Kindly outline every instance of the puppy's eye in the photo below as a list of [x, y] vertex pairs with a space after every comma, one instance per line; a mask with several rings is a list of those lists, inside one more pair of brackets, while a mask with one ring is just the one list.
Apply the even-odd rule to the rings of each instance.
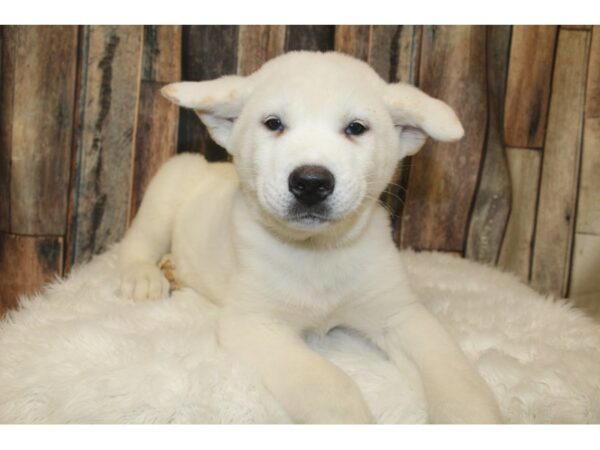
[[352, 136], [358, 136], [363, 134], [368, 130], [367, 126], [362, 123], [359, 121], [353, 121], [347, 126], [345, 130], [345, 134]]
[[265, 124], [266, 128], [272, 131], [283, 131], [284, 127], [284, 126], [281, 120], [277, 117], [275, 117], [271, 116], [264, 121], [264, 126]]

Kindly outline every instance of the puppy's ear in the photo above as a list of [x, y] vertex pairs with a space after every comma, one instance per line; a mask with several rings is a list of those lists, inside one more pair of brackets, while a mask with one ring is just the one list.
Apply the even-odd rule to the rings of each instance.
[[458, 141], [464, 134], [464, 130], [454, 111], [445, 103], [429, 96], [414, 86], [403, 83], [397, 83], [386, 86], [384, 99], [396, 127], [400, 135], [402, 157], [415, 154], [422, 146], [428, 136], [440, 141]]
[[197, 114], [206, 126], [213, 140], [228, 151], [229, 141], [234, 122], [240, 113], [248, 93], [248, 82], [245, 77], [235, 76], [225, 76], [214, 80], [195, 82], [178, 82], [164, 86], [161, 90], [162, 95], [174, 103], [186, 108], [194, 109]]

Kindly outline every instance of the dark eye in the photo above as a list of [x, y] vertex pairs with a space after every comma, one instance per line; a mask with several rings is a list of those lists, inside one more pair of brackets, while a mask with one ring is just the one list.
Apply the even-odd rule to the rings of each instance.
[[265, 120], [264, 124], [269, 130], [274, 131], [283, 131], [284, 127], [283, 123], [282, 122], [279, 118], [275, 117], [270, 117]]
[[357, 136], [361, 135], [366, 132], [368, 128], [362, 123], [358, 121], [353, 121], [347, 126], [345, 130], [345, 134], [353, 136]]

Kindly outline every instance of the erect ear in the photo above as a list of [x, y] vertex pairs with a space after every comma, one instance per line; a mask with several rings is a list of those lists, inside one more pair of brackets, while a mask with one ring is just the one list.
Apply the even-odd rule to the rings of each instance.
[[171, 101], [183, 107], [193, 109], [206, 126], [214, 141], [228, 150], [229, 140], [234, 122], [240, 113], [248, 93], [248, 82], [245, 77], [235, 76], [225, 76], [214, 80], [195, 82], [178, 82], [164, 86], [161, 90], [162, 95]]
[[464, 130], [454, 111], [446, 103], [429, 96], [414, 86], [403, 83], [396, 83], [387, 85], [385, 90], [384, 99], [395, 125], [400, 135], [401, 149], [401, 156], [413, 155], [421, 148], [428, 136], [440, 141], [457, 141], [464, 135]]

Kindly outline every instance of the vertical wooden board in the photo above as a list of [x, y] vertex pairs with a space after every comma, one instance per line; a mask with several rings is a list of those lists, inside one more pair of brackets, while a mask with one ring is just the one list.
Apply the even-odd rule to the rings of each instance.
[[405, 25], [407, 26], [400, 26], [395, 35], [392, 44], [390, 67], [392, 74], [396, 66], [395, 77], [391, 78], [390, 81], [399, 81], [413, 84], [417, 84], [419, 80], [419, 70], [423, 26]]
[[573, 257], [573, 264], [569, 292], [569, 297], [574, 304], [583, 309], [598, 320], [600, 319], [600, 236], [581, 233], [576, 233], [575, 237]]
[[182, 76], [184, 80], [196, 81], [213, 79], [225, 75], [235, 74], [237, 66], [238, 26], [184, 26], [182, 30]]
[[600, 118], [600, 25], [593, 27], [591, 41], [589, 66], [587, 82], [586, 97], [585, 114], [586, 118]]
[[88, 27], [82, 25], [78, 27], [78, 49], [76, 73], [74, 116], [71, 156], [71, 162], [69, 178], [69, 186], [67, 216], [67, 228], [64, 237], [64, 244], [63, 273], [68, 274], [75, 263], [74, 253], [75, 249], [74, 243], [77, 220], [77, 202], [79, 186], [79, 179], [81, 160], [81, 145], [83, 113], [86, 106], [84, 103], [85, 98], [83, 86], [84, 80], [87, 74], [88, 36], [89, 38]]
[[422, 26], [404, 25], [374, 25], [371, 29], [371, 36], [369, 43], [368, 62], [378, 73], [384, 79], [390, 82], [402, 81], [413, 84], [417, 82], [420, 47], [420, 42]]
[[14, 71], [8, 72], [5, 67], [14, 67], [13, 62], [7, 61], [12, 53], [7, 50], [12, 43], [10, 42], [11, 34], [5, 35], [5, 31], [8, 27], [4, 25], [0, 27], [0, 231], [8, 232], [10, 228], [10, 148], [11, 136], [12, 88]]
[[487, 106], [485, 61], [486, 55], [485, 26], [429, 26], [424, 28], [420, 69], [420, 85], [425, 92], [444, 101], [454, 108], [465, 129], [465, 137], [457, 143], [443, 143], [428, 141], [420, 152], [412, 158], [407, 196], [402, 219], [401, 246], [419, 249], [432, 249], [462, 252], [465, 243], [467, 223], [476, 188], [487, 123]]
[[321, 25], [290, 25], [286, 27], [285, 50], [288, 51], [304, 50], [317, 51], [326, 51], [334, 49], [335, 30], [335, 26]]
[[576, 230], [579, 232], [600, 235], [600, 117], [586, 117], [584, 127], [581, 168], [578, 201]]
[[181, 78], [181, 26], [144, 26], [144, 41], [142, 63], [142, 80], [140, 89], [131, 200], [130, 220], [134, 217], [138, 209], [149, 181], [164, 162], [176, 153], [179, 112], [179, 108], [161, 96], [160, 89], [167, 83], [177, 81]]
[[371, 27], [366, 25], [337, 25], [335, 31], [335, 50], [348, 54], [362, 60], [367, 61], [369, 56], [369, 43], [371, 31]]
[[544, 151], [532, 266], [532, 286], [543, 292], [561, 296], [566, 294], [570, 263], [574, 224], [576, 192], [579, 170], [584, 101], [589, 35], [586, 31], [563, 30], [559, 34], [546, 141]]
[[586, 295], [595, 294], [600, 298], [600, 236], [581, 233], [576, 233], [574, 245], [572, 274], [569, 293], [569, 297], [580, 297]]
[[580, 180], [578, 201], [576, 230], [580, 233], [588, 233], [600, 235], [600, 26], [593, 26], [588, 72], [586, 94], [584, 130]]
[[54, 277], [62, 275], [63, 247], [63, 237], [49, 237], [23, 236], [4, 233], [0, 233], [0, 309], [7, 309], [16, 308], [19, 296], [33, 294], [45, 284], [52, 281]]
[[[188, 81], [210, 80], [225, 75], [236, 74], [237, 65], [238, 26], [183, 26], [182, 33], [182, 79]], [[180, 113], [178, 140], [178, 152], [190, 151], [203, 153], [208, 160], [224, 160], [228, 158], [226, 151], [211, 140], [206, 129], [192, 110], [182, 109]]]
[[558, 26], [513, 26], [507, 90], [506, 95], [504, 133], [506, 145], [514, 147], [541, 148], [543, 146], [546, 127], [557, 31]]
[[380, 77], [389, 82], [394, 82], [396, 77], [397, 55], [393, 53], [398, 52], [397, 43], [398, 39], [397, 35], [403, 26], [385, 25], [372, 25], [370, 31], [370, 38], [367, 39], [368, 46], [367, 55], [367, 61], [380, 76]]
[[474, 205], [470, 221], [465, 254], [467, 258], [493, 265], [497, 262], [510, 210], [510, 181], [504, 145], [502, 138], [503, 120], [503, 112], [511, 30], [511, 26], [487, 26], [487, 72], [488, 114], [487, 135], [480, 178]]
[[497, 267], [513, 273], [525, 282], [529, 281], [531, 261], [531, 255], [536, 215], [536, 209], [541, 163], [541, 154], [539, 150], [507, 148], [507, 156], [512, 189], [510, 214], [502, 244]]
[[237, 70], [238, 74], [243, 75], [249, 75], [261, 67], [263, 63], [270, 59], [283, 53], [284, 51], [286, 31], [285, 26], [255, 25], [242, 25], [239, 29], [238, 63]]
[[10, 45], [5, 49], [8, 53], [4, 70], [11, 74], [3, 87], [6, 103], [2, 106], [11, 110], [4, 113], [4, 132], [8, 134], [3, 140], [4, 159], [10, 158], [10, 232], [25, 234], [63, 234], [66, 230], [68, 187], [67, 183], [70, 165], [77, 48], [77, 26], [10, 26], [3, 31]]
[[85, 29], [83, 43], [85, 47], [80, 97], [80, 128], [77, 141], [78, 149], [78, 163], [74, 183], [75, 194], [72, 210], [74, 221], [70, 231], [70, 262], [80, 262], [89, 259], [93, 254], [104, 250], [121, 238], [127, 228], [131, 190], [131, 181], [141, 69], [142, 43], [142, 26], [90, 26]]
[[144, 27], [144, 40], [142, 64], [142, 79], [148, 81], [169, 82], [178, 81], [181, 77], [181, 56], [182, 50], [181, 45], [182, 41], [181, 26], [148, 25]]
[[561, 25], [561, 28], [571, 30], [576, 30], [591, 31], [592, 27], [592, 25]]
[[177, 126], [179, 114], [179, 109], [177, 105], [173, 104], [160, 95], [159, 91], [166, 84], [152, 81], [142, 81], [141, 85], [137, 126], [135, 150], [134, 173], [132, 183], [132, 188], [130, 220], [134, 217], [138, 210], [148, 184], [160, 166], [168, 159], [176, 153], [177, 137]]

